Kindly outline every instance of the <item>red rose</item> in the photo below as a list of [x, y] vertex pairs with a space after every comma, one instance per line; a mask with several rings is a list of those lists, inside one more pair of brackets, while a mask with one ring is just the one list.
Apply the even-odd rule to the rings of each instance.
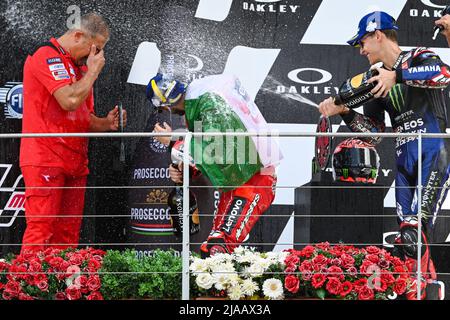
[[68, 278], [76, 274], [79, 274], [81, 271], [79, 267], [79, 266], [76, 265], [73, 265], [69, 266], [66, 270], [66, 277]]
[[364, 287], [367, 285], [367, 279], [365, 278], [363, 278], [358, 280], [353, 283], [353, 286], [356, 292], [358, 292]]
[[293, 275], [290, 275], [285, 278], [285, 287], [289, 292], [294, 293], [298, 293], [296, 292], [300, 289], [299, 288], [300, 281], [298, 277]]
[[71, 300], [79, 300], [81, 297], [81, 292], [78, 287], [74, 285], [70, 285], [65, 291], [66, 294], [68, 299]]
[[4, 284], [0, 282], [0, 291], [4, 289], [5, 285]]
[[10, 265], [4, 262], [0, 261], [0, 272], [6, 270], [8, 270], [9, 266]]
[[55, 295], [55, 300], [67, 300], [67, 297], [65, 293], [63, 292], [57, 292]]
[[333, 277], [338, 278], [342, 281], [346, 278], [345, 277], [343, 274], [343, 270], [339, 267], [335, 266], [331, 266], [327, 271], [329, 276]]
[[331, 260], [331, 264], [335, 266], [341, 266], [342, 262], [341, 259], [337, 258], [335, 258]]
[[328, 267], [325, 265], [323, 265], [323, 267], [322, 265], [318, 271], [323, 274], [326, 275], [328, 274]]
[[366, 247], [366, 249], [367, 253], [372, 254], [376, 254], [380, 253], [380, 248], [373, 246], [370, 246]]
[[20, 293], [19, 296], [19, 300], [34, 300], [33, 297], [30, 296], [30, 295], [22, 293]]
[[406, 269], [404, 265], [398, 265], [394, 267], [394, 274], [398, 275], [401, 278], [408, 278], [409, 274], [408, 270]]
[[302, 279], [305, 281], [310, 281], [313, 275], [312, 271], [311, 271], [306, 270], [302, 272]]
[[102, 250], [98, 249], [89, 248], [90, 253], [94, 256], [96, 256], [97, 255], [102, 257], [103, 256], [107, 253], [106, 252]]
[[46, 275], [43, 273], [36, 273], [38, 274], [34, 275], [34, 281], [36, 285], [39, 282], [44, 281], [48, 281], [47, 275]]
[[66, 270], [70, 267], [70, 263], [69, 262], [64, 260], [61, 264], [60, 267], [61, 270]]
[[13, 294], [14, 296], [18, 296], [19, 292], [20, 294], [21, 288], [20, 283], [16, 281], [9, 281], [6, 285], [4, 290], [9, 292]]
[[17, 295], [15, 295], [9, 291], [5, 290], [4, 292], [3, 290], [2, 297], [5, 300], [11, 300]]
[[299, 267], [299, 270], [303, 272], [304, 271], [312, 271], [313, 269], [313, 265], [310, 260], [306, 260], [302, 262]]
[[298, 256], [294, 255], [290, 255], [285, 258], [285, 264], [288, 265], [297, 265], [299, 263], [300, 259]]
[[312, 259], [312, 263], [315, 265], [321, 265], [319, 266], [326, 264], [327, 264], [328, 260], [326, 257], [320, 254], [318, 255]]
[[375, 264], [377, 264], [380, 260], [379, 256], [375, 254], [368, 254], [366, 257], [367, 260]]
[[400, 295], [404, 294], [407, 288], [407, 279], [405, 278], [400, 278], [395, 281], [394, 288], [393, 287], [394, 292], [398, 295]]
[[353, 266], [349, 268], [345, 271], [347, 272], [349, 276], [353, 276], [353, 277], [357, 275], [358, 271], [357, 271], [356, 267]]
[[382, 271], [381, 275], [381, 279], [389, 286], [395, 283], [395, 279], [393, 275], [389, 272], [385, 271]]
[[371, 276], [375, 271], [376, 273], [378, 269], [379, 271], [379, 267], [375, 264], [368, 260], [364, 260], [360, 268], [361, 275], [362, 274], [366, 276]]
[[100, 278], [96, 275], [94, 276], [89, 277], [87, 284], [88, 289], [91, 291], [96, 291], [100, 289], [101, 285]]
[[51, 258], [48, 262], [51, 267], [56, 268], [60, 268], [61, 265], [64, 260], [60, 257], [53, 257], [55, 258]]
[[327, 291], [331, 294], [335, 295], [339, 295], [341, 291], [342, 287], [342, 285], [338, 278], [336, 277], [329, 277], [328, 280], [326, 287]]
[[89, 260], [88, 264], [88, 268], [92, 270], [97, 270], [101, 267], [101, 263], [98, 261], [94, 259], [90, 259], [92, 260]]
[[28, 271], [32, 273], [41, 272], [42, 270], [42, 265], [38, 262], [34, 262], [30, 263], [30, 265], [28, 269]]
[[39, 281], [41, 282], [37, 283], [37, 287], [42, 291], [48, 291], [48, 282], [46, 281]]
[[309, 245], [302, 249], [301, 251], [301, 256], [308, 258], [310, 258], [314, 253], [316, 249], [312, 246]]
[[87, 286], [88, 278], [86, 276], [82, 275], [83, 276], [80, 276], [75, 279], [73, 284], [79, 288], [81, 289], [82, 288]]
[[101, 262], [103, 261], [103, 257], [100, 255], [93, 255], [92, 258], [93, 259], [98, 261]]
[[66, 273], [60, 271], [55, 274], [56, 277], [58, 279], [56, 280], [63, 281], [66, 279]]
[[340, 295], [343, 297], [347, 296], [351, 291], [352, 291], [353, 287], [352, 283], [349, 281], [344, 281], [346, 282], [342, 283]]
[[342, 265], [343, 268], [347, 269], [354, 266], [355, 261], [353, 257], [345, 253], [341, 255], [341, 259]]
[[292, 264], [290, 265], [289, 265], [285, 268], [284, 272], [287, 273], [291, 273], [295, 272], [297, 268], [296, 265]]
[[102, 295], [100, 294], [102, 293], [95, 291], [97, 292], [92, 292], [88, 297], [87, 295], [87, 300], [104, 300]]
[[329, 242], [324, 242], [317, 244], [316, 247], [324, 251], [327, 251], [330, 247], [330, 246]]
[[390, 266], [390, 262], [386, 260], [382, 259], [380, 259], [380, 262], [379, 260], [378, 265], [383, 269], [388, 269]]
[[75, 254], [70, 257], [69, 262], [73, 265], [78, 265], [78, 266], [82, 264], [83, 260], [81, 256], [82, 255], [76, 254]]
[[364, 286], [359, 290], [358, 297], [359, 300], [373, 300], [374, 298], [374, 291], [366, 286]]
[[326, 278], [324, 274], [314, 274], [312, 278], [312, 286], [317, 289], [321, 287], [322, 287], [326, 280]]
[[391, 262], [392, 262], [394, 266], [402, 266], [404, 265], [403, 261], [400, 258], [396, 257], [392, 257]]

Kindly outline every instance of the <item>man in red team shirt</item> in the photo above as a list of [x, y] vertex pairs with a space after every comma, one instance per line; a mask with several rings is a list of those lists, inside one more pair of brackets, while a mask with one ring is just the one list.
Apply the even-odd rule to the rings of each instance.
[[[97, 117], [94, 112], [93, 86], [105, 63], [103, 48], [109, 40], [109, 29], [102, 17], [92, 13], [81, 17], [80, 25], [69, 30], [58, 39], [53, 38], [47, 43], [42, 44], [28, 56], [24, 66], [24, 92], [23, 133], [66, 133], [97, 132], [117, 130], [119, 125], [119, 111], [117, 106], [104, 118]], [[25, 210], [27, 225], [23, 239], [22, 253], [25, 249], [42, 250], [49, 246], [64, 248], [77, 246], [84, 205], [85, 186], [88, 173], [88, 138], [69, 138], [59, 137], [57, 138], [25, 138], [21, 139], [20, 162], [26, 188]], [[123, 115], [126, 122], [126, 111]]]

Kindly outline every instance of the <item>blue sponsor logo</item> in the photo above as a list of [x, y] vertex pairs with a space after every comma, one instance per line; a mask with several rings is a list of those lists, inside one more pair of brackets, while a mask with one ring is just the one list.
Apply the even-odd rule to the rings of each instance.
[[62, 59], [58, 57], [53, 57], [55, 58], [51, 58], [47, 59], [47, 63], [50, 64], [48, 65], [58, 63], [62, 63]]

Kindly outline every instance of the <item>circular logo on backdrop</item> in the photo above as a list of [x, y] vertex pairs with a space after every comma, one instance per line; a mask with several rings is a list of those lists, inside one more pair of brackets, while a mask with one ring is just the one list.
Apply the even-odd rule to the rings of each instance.
[[7, 82], [4, 86], [0, 88], [0, 101], [4, 106], [4, 110], [5, 118], [10, 119], [22, 119], [23, 115], [23, 84], [19, 82]]
[[153, 137], [151, 138], [150, 139], [150, 143], [149, 143], [151, 150], [157, 153], [163, 153], [167, 152], [168, 148], [169, 147], [164, 144], [163, 144], [157, 140]]

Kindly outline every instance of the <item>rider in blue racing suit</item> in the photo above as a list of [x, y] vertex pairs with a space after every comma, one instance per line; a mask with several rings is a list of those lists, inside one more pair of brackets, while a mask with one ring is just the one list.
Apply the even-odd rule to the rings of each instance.
[[[383, 68], [377, 68], [379, 75], [372, 78], [369, 82], [378, 82], [372, 91], [377, 99], [372, 100], [364, 105], [364, 115], [356, 112], [342, 105], [336, 105], [331, 97], [319, 105], [321, 114], [328, 116], [340, 114], [347, 125], [353, 132], [377, 132], [384, 131], [384, 115], [386, 111], [389, 115], [394, 133], [445, 133], [447, 125], [447, 113], [443, 90], [450, 82], [449, 67], [433, 52], [425, 48], [416, 48], [410, 51], [401, 51], [396, 40], [396, 27], [394, 18], [383, 12], [373, 12], [362, 18], [359, 25], [358, 34], [349, 41], [350, 45], [360, 47], [360, 53], [366, 56], [372, 65], [378, 62], [383, 62]], [[396, 195], [397, 212], [400, 224], [400, 232], [397, 240], [399, 249], [408, 266], [409, 272], [414, 273], [417, 269], [418, 245], [417, 217], [418, 211], [417, 195], [418, 173], [418, 141], [416, 137], [397, 137], [396, 142]], [[424, 138], [422, 145], [422, 194], [421, 209], [423, 225], [421, 259], [421, 270], [425, 278], [421, 281], [421, 288], [425, 288], [428, 279], [435, 279], [436, 276], [428, 245], [429, 234], [432, 229], [438, 212], [445, 198], [450, 181], [449, 177], [450, 169], [444, 138]], [[417, 294], [416, 282], [407, 291], [407, 299], [415, 299]], [[365, 139], [373, 144], [380, 142], [379, 138]], [[421, 299], [425, 298], [425, 290], [422, 290]]]

